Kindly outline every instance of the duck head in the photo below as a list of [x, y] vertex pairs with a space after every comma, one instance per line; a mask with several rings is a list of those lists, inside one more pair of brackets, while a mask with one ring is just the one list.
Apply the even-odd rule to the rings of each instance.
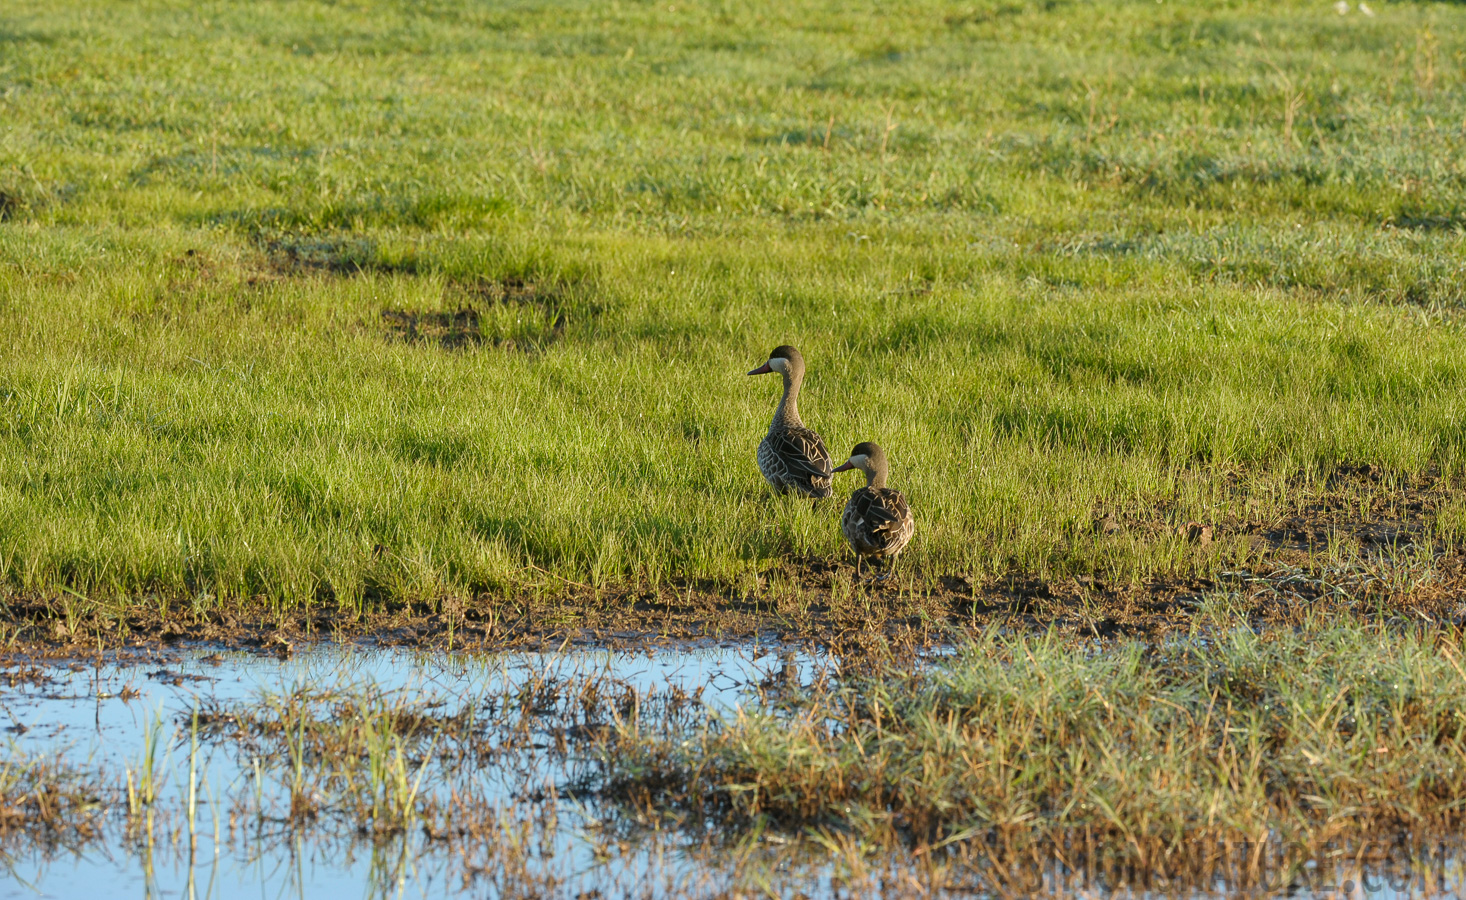
[[804, 362], [802, 356], [797, 349], [788, 345], [781, 345], [771, 352], [768, 361], [761, 366], [747, 373], [749, 375], [767, 374], [776, 372], [792, 378], [797, 378], [804, 370]]
[[865, 474], [868, 487], [884, 487], [888, 469], [887, 457], [881, 447], [873, 442], [861, 442], [854, 447], [848, 459], [842, 464], [834, 469], [836, 473], [844, 471], [859, 470]]

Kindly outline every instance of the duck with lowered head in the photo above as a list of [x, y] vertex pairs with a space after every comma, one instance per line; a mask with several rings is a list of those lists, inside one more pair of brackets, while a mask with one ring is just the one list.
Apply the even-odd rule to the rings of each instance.
[[914, 520], [906, 498], [897, 490], [886, 487], [888, 464], [886, 456], [880, 446], [872, 442], [861, 442], [855, 446], [846, 462], [832, 471], [860, 470], [866, 477], [866, 485], [852, 493], [841, 518], [841, 530], [857, 555], [856, 572], [858, 578], [861, 559], [886, 560], [889, 575], [889, 566], [914, 535]]
[[757, 460], [761, 473], [776, 493], [792, 492], [817, 499], [830, 497], [832, 492], [832, 461], [824, 443], [817, 433], [805, 426], [799, 416], [797, 401], [805, 370], [803, 356], [792, 346], [784, 345], [773, 349], [766, 363], [751, 371], [747, 375], [779, 373], [783, 380], [783, 395], [773, 417], [768, 433], [758, 447]]

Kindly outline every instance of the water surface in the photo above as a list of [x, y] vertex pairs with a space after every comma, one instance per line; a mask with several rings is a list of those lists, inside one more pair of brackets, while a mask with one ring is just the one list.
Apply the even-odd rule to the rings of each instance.
[[[622, 718], [653, 710], [666, 720], [699, 723], [839, 674], [837, 659], [759, 645], [464, 655], [320, 643], [285, 658], [212, 648], [107, 653], [90, 661], [13, 660], [0, 676], [0, 701], [10, 766], [57, 760], [95, 778], [102, 833], [70, 844], [38, 837], [1, 848], [10, 878], [0, 881], [0, 898], [133, 896], [206, 898], [509, 897], [534, 896], [598, 897], [805, 896], [924, 896], [918, 860], [872, 860], [859, 887], [846, 878], [850, 870], [812, 842], [773, 833], [718, 836], [695, 827], [674, 828], [630, 802], [604, 800], [596, 781], [608, 744], [596, 736]], [[1457, 849], [1369, 865], [1326, 859], [1267, 887], [1296, 896], [1455, 896], [1465, 882]], [[1020, 893], [1225, 896], [1238, 893], [1227, 879], [1173, 890], [1135, 890], [1067, 867], [1058, 858], [1034, 867]], [[378, 734], [379, 743], [333, 757], [329, 742], [338, 722], [346, 734]], [[950, 885], [952, 895], [991, 895], [976, 882]], [[129, 815], [146, 782], [155, 785], [156, 799]]]

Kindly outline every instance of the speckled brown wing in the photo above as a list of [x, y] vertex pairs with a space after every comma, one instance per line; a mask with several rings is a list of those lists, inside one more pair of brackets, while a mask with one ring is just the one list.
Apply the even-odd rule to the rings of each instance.
[[854, 492], [847, 504], [841, 520], [842, 531], [856, 552], [863, 556], [893, 557], [905, 547], [914, 534], [914, 519], [904, 496], [895, 489], [864, 487]]
[[831, 459], [821, 438], [812, 430], [801, 427], [771, 430], [759, 447], [758, 458], [760, 468], [769, 484], [780, 492], [792, 490], [812, 498], [823, 498], [831, 496], [833, 467]]

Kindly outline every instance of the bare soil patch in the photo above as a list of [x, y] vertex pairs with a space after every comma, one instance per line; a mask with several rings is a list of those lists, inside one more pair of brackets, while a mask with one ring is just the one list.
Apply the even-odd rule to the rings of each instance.
[[[500, 279], [479, 279], [468, 282], [450, 282], [444, 292], [450, 298], [457, 298], [463, 305], [451, 311], [384, 310], [381, 317], [389, 339], [453, 350], [485, 344], [504, 351], [537, 352], [562, 339], [570, 322], [572, 308], [592, 317], [600, 313], [600, 307], [573, 304], [568, 301], [562, 288], [516, 277]], [[516, 315], [514, 326], [508, 330], [496, 324], [492, 314], [495, 307], [515, 307], [523, 309], [523, 315]]]
[[509, 304], [549, 308], [559, 304], [559, 292], [555, 289], [531, 280], [518, 277], [509, 277], [501, 279], [480, 279], [465, 283], [457, 283], [453, 286], [463, 294], [477, 301], [488, 304]]
[[[506, 351], [537, 352], [562, 339], [573, 318], [597, 318], [604, 309], [564, 283], [520, 275], [500, 277], [465, 277], [443, 274], [443, 308], [387, 307], [380, 312], [379, 328], [362, 321], [361, 325], [381, 333], [388, 340], [455, 350], [485, 345]], [[431, 274], [414, 259], [384, 260], [374, 240], [348, 236], [287, 236], [258, 242], [261, 255], [256, 273], [247, 280], [250, 287], [301, 277], [349, 278], [369, 273], [383, 273], [416, 277]], [[515, 309], [513, 316], [496, 314], [506, 308]]]
[[1309, 553], [1331, 541], [1352, 540], [1360, 547], [1379, 546], [1407, 547], [1428, 539], [1428, 531], [1443, 503], [1455, 492], [1458, 486], [1432, 473], [1395, 481], [1377, 467], [1340, 468], [1331, 476], [1323, 491], [1315, 496], [1300, 495], [1292, 512], [1270, 520], [1250, 513], [1246, 519], [1225, 523], [1226, 528], [1251, 535], [1257, 543], [1277, 553]]
[[286, 277], [316, 274], [339, 275], [356, 275], [368, 271], [383, 271], [416, 273], [413, 265], [388, 265], [381, 262], [376, 251], [376, 245], [370, 239], [345, 237], [285, 237], [266, 242], [263, 246], [267, 267], [271, 275]]
[[416, 312], [398, 309], [384, 310], [381, 315], [389, 338], [409, 343], [435, 345], [449, 351], [482, 343], [484, 338], [480, 328], [480, 318], [477, 310], [469, 307], [452, 311]]
[[1280, 566], [1226, 574], [1215, 579], [1159, 579], [1136, 583], [1113, 583], [1087, 576], [1050, 580], [1014, 576], [974, 585], [954, 574], [920, 587], [880, 584], [849, 586], [850, 566], [790, 568], [772, 578], [788, 577], [775, 594], [747, 594], [716, 584], [683, 583], [644, 588], [590, 589], [564, 586], [554, 594], [478, 598], [435, 605], [376, 606], [360, 611], [322, 607], [284, 612], [261, 603], [238, 602], [201, 612], [180, 611], [160, 616], [155, 606], [140, 604], [117, 616], [94, 614], [68, 624], [61, 603], [43, 596], [10, 597], [5, 622], [12, 637], [10, 649], [64, 655], [110, 647], [211, 645], [288, 656], [304, 641], [359, 640], [378, 645], [470, 650], [553, 649], [569, 646], [636, 647], [722, 644], [753, 641], [821, 647], [837, 653], [876, 657], [901, 656], [949, 644], [966, 634], [996, 627], [1080, 638], [1156, 640], [1210, 626], [1205, 607], [1210, 601], [1255, 627], [1301, 627], [1311, 620], [1350, 617], [1451, 628], [1466, 624], [1466, 568], [1456, 556], [1440, 562], [1439, 577], [1406, 591], [1389, 590], [1394, 581], [1366, 571]]
[[563, 339], [573, 314], [591, 318], [599, 317], [603, 310], [600, 305], [570, 301], [566, 287], [513, 276], [500, 279], [482, 279], [454, 284], [451, 289], [468, 297], [474, 305], [521, 307], [533, 324], [518, 335], [496, 339], [494, 343], [499, 349], [529, 351], [540, 349]]
[[[568, 310], [558, 290], [517, 278], [498, 280], [482, 279], [466, 284], [450, 283], [449, 293], [468, 300], [467, 304], [451, 311], [418, 311], [403, 309], [387, 309], [381, 313], [388, 338], [409, 343], [431, 345], [451, 350], [488, 343], [499, 349], [529, 351], [540, 349], [563, 338], [569, 319]], [[487, 335], [484, 325], [485, 316], [480, 311], [498, 305], [521, 306], [529, 309], [529, 324], [512, 335]]]

